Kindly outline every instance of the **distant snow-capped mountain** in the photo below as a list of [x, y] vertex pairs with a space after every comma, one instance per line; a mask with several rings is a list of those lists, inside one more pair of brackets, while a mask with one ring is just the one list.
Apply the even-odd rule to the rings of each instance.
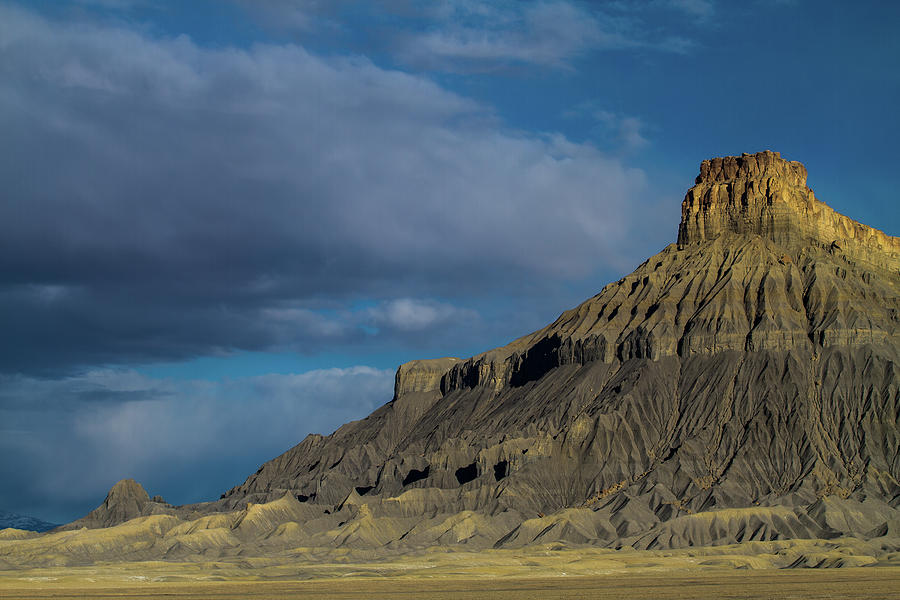
[[47, 531], [58, 526], [57, 524], [49, 523], [33, 517], [2, 511], [0, 511], [0, 529], [11, 528], [41, 532]]

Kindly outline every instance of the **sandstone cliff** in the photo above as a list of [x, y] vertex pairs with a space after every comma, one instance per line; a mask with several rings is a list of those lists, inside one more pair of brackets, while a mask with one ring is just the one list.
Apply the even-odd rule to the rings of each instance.
[[682, 219], [677, 243], [684, 245], [706, 241], [725, 233], [758, 235], [794, 251], [813, 245], [842, 254], [853, 262], [886, 270], [895, 277], [900, 271], [900, 238], [892, 237], [840, 214], [816, 199], [811, 189], [806, 186], [807, 170], [800, 162], [783, 160], [778, 153], [767, 151], [758, 154], [719, 158], [703, 161], [695, 186], [689, 190], [682, 205]]

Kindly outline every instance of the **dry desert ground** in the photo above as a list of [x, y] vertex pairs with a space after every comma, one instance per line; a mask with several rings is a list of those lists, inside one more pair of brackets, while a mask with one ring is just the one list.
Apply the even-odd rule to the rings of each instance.
[[822, 599], [849, 598], [900, 599], [900, 569], [893, 560], [866, 567], [778, 569], [767, 567], [768, 554], [752, 547], [753, 554], [742, 554], [740, 547], [659, 552], [561, 548], [548, 546], [540, 548], [475, 552], [439, 550], [378, 561], [364, 560], [351, 554], [337, 553], [326, 560], [309, 561], [299, 552], [294, 560], [259, 558], [221, 562], [175, 562], [155, 561], [28, 569], [0, 572], [0, 597], [12, 600], [31, 598], [73, 599], [127, 598], [132, 600], [164, 598], [205, 599], [265, 598], [270, 600], [316, 598], [514, 599], [518, 600], [555, 598], [666, 599], [709, 598], [748, 599]]

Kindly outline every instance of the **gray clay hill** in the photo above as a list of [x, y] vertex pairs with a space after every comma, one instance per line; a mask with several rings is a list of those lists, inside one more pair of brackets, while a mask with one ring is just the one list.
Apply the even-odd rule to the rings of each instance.
[[[117, 485], [116, 498], [66, 529], [106, 527], [140, 515], [160, 515], [196, 537], [198, 530], [223, 530], [217, 552], [224, 555], [243, 544], [317, 547], [406, 548], [464, 544], [473, 548], [512, 547], [557, 541], [613, 548], [661, 549], [767, 540], [857, 538], [884, 552], [900, 551], [900, 240], [840, 215], [812, 195], [804, 166], [770, 152], [706, 160], [683, 202], [677, 241], [541, 330], [474, 357], [413, 361], [398, 368], [393, 399], [364, 419], [344, 425], [329, 436], [311, 435], [212, 503], [174, 508], [131, 482]], [[207, 552], [210, 546], [160, 545], [139, 555], [179, 556]]]

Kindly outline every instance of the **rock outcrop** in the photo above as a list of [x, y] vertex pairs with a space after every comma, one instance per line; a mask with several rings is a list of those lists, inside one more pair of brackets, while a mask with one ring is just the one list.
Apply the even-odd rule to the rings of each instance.
[[132, 479], [123, 479], [112, 487], [103, 503], [84, 517], [71, 523], [58, 527], [53, 531], [64, 531], [86, 527], [90, 529], [109, 527], [138, 517], [159, 514], [174, 514], [175, 510], [160, 497], [151, 498], [144, 488], [139, 483]]
[[[328, 437], [314, 436], [267, 465], [215, 505], [220, 509], [273, 499], [288, 491], [307, 501], [337, 505], [356, 492], [374, 514], [410, 516], [471, 510], [488, 517], [513, 513], [527, 520], [564, 510], [589, 510], [593, 526], [567, 526], [573, 537], [613, 544], [645, 538], [667, 522], [697, 524], [686, 517], [713, 510], [742, 509], [730, 521], [736, 529], [771, 520], [768, 535], [784, 537], [842, 531], [808, 516], [807, 509], [827, 497], [875, 502], [890, 515], [900, 502], [900, 437], [896, 423], [900, 402], [900, 241], [838, 214], [813, 197], [803, 165], [767, 152], [708, 160], [684, 201], [678, 241], [543, 329], [504, 346], [466, 360], [416, 361], [398, 369], [396, 399], [363, 421], [347, 425]], [[797, 520], [771, 517], [771, 506], [789, 506]], [[685, 536], [665, 534], [670, 544], [692, 543]], [[497, 541], [521, 539], [520, 533]]]
[[689, 190], [682, 205], [682, 221], [679, 229], [678, 244], [683, 245], [707, 241], [725, 233], [758, 235], [794, 252], [812, 244], [846, 256], [852, 261], [870, 267], [885, 269], [895, 276], [900, 274], [900, 238], [892, 237], [840, 214], [816, 199], [811, 189], [806, 186], [807, 170], [800, 162], [783, 160], [779, 153], [768, 151], [756, 154], [745, 154], [739, 157], [726, 157], [703, 161], [695, 186]]
[[460, 360], [456, 358], [443, 358], [427, 360], [416, 360], [403, 364], [398, 368], [395, 379], [395, 400], [407, 395], [419, 393], [424, 394], [440, 392], [442, 378], [450, 368]]
[[[311, 435], [214, 502], [180, 509], [207, 514], [247, 514], [220, 531], [222, 544], [243, 538], [237, 528], [253, 519], [255, 536], [309, 546], [416, 548], [436, 544], [508, 547], [562, 540], [613, 547], [659, 548], [752, 541], [851, 536], [868, 540], [886, 552], [900, 550], [900, 286], [900, 240], [850, 220], [816, 200], [806, 184], [806, 168], [771, 152], [707, 160], [683, 204], [678, 241], [543, 329], [467, 360], [414, 361], [398, 368], [394, 399], [362, 420], [341, 427], [329, 436]], [[148, 512], [146, 492], [133, 502], [108, 502], [85, 519], [103, 525]]]

